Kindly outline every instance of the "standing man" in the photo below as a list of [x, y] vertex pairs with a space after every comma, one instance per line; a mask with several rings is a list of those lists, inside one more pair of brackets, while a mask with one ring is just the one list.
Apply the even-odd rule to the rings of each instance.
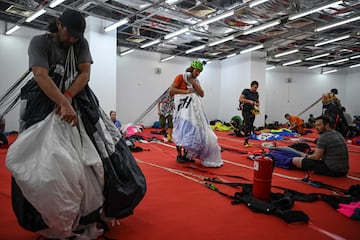
[[252, 145], [248, 142], [249, 138], [250, 135], [253, 129], [253, 125], [255, 118], [255, 114], [256, 116], [259, 112], [258, 108], [260, 104], [259, 99], [259, 95], [257, 91], [259, 84], [257, 81], [252, 81], [250, 85], [250, 89], [244, 89], [241, 94], [239, 100], [241, 106], [243, 119], [244, 127], [245, 138], [244, 145], [246, 147], [251, 147]]
[[[173, 118], [174, 104], [174, 97], [170, 95], [170, 90], [168, 90], [164, 97], [159, 101], [158, 106], [158, 111], [160, 126], [162, 128], [162, 132], [165, 132], [166, 141], [171, 142], [172, 140]], [[168, 131], [166, 131], [166, 122], [167, 124]]]
[[286, 113], [284, 116], [286, 120], [287, 119], [289, 123], [289, 129], [294, 130], [298, 133], [303, 135], [304, 134], [305, 134], [304, 126], [304, 122], [300, 117]]
[[313, 171], [317, 174], [322, 175], [331, 176], [335, 177], [344, 176], [348, 173], [349, 167], [349, 162], [348, 151], [347, 146], [343, 137], [338, 131], [331, 129], [330, 124], [330, 118], [326, 116], [321, 116], [316, 118], [315, 127], [320, 136], [317, 141], [317, 145], [315, 150], [313, 154], [309, 155], [304, 153], [302, 157], [294, 157], [291, 162], [298, 168], [308, 171]]

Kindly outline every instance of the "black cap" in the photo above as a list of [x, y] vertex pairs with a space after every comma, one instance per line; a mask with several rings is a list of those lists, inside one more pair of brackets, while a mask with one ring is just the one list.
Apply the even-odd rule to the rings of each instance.
[[334, 94], [338, 94], [338, 90], [335, 88], [333, 88], [333, 90], [332, 88], [330, 92]]
[[68, 9], [64, 11], [60, 18], [59, 18], [62, 24], [62, 25], [66, 27], [70, 35], [74, 37], [83, 38], [83, 34], [85, 30], [86, 24], [85, 18], [78, 12], [77, 11]]

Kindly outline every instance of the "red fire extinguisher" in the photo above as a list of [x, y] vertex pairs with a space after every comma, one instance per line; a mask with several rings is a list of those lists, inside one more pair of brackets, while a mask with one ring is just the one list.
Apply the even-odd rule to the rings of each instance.
[[252, 196], [256, 198], [261, 200], [268, 201], [270, 200], [271, 192], [271, 184], [273, 168], [273, 161], [271, 158], [264, 156], [259, 156], [254, 159], [253, 185]]

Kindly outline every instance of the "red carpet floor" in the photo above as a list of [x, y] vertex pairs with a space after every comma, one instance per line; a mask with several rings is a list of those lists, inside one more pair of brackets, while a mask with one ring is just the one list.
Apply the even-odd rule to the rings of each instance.
[[[302, 210], [310, 217], [310, 223], [298, 223], [288, 224], [279, 218], [273, 216], [251, 212], [245, 205], [232, 205], [231, 200], [205, 187], [197, 181], [201, 180], [195, 176], [189, 179], [177, 174], [166, 168], [177, 169], [208, 177], [224, 174], [239, 175], [252, 180], [252, 161], [247, 159], [242, 145], [243, 139], [232, 136], [227, 132], [216, 132], [219, 138], [219, 144], [227, 149], [221, 153], [225, 163], [223, 167], [218, 169], [205, 169], [212, 173], [204, 173], [184, 167], [190, 165], [203, 169], [197, 159], [195, 163], [180, 164], [175, 161], [176, 151], [173, 144], [161, 143], [135, 143], [146, 151], [134, 153], [135, 158], [139, 160], [139, 165], [146, 176], [148, 189], [144, 199], [135, 210], [134, 215], [120, 220], [120, 225], [110, 226], [110, 231], [106, 233], [107, 237], [124, 240], [151, 239], [215, 239], [330, 239], [360, 239], [360, 221], [351, 220], [338, 213], [325, 202], [319, 201], [312, 203], [295, 202], [293, 210]], [[27, 231], [18, 226], [17, 221], [12, 210], [10, 192], [10, 174], [5, 166], [6, 148], [0, 148], [0, 210], [1, 214], [0, 223], [0, 238], [5, 239], [14, 239], [33, 240], [37, 239], [38, 235]], [[348, 177], [334, 178], [313, 175], [312, 180], [318, 180], [337, 187], [346, 188], [353, 184], [360, 184], [360, 146], [349, 145], [351, 168]], [[297, 190], [305, 193], [318, 192], [330, 194], [328, 190], [316, 188], [289, 178], [294, 177], [302, 178], [306, 173], [296, 170], [287, 170], [276, 168], [273, 175], [272, 184]], [[229, 194], [241, 190], [221, 185], [215, 185], [221, 190]], [[145, 129], [143, 135], [159, 137], [161, 135], [152, 135], [148, 132], [152, 129]], [[290, 141], [278, 141], [278, 145], [290, 145]], [[245, 151], [258, 151], [258, 147], [254, 146]], [[223, 177], [225, 180], [237, 182], [241, 180]], [[309, 134], [307, 138], [315, 138], [317, 134]], [[261, 141], [253, 141], [258, 146]], [[274, 192], [279, 190], [272, 188]]]

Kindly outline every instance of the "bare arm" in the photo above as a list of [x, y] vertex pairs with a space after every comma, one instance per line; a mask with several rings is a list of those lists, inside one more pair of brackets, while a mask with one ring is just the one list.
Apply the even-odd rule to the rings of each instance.
[[320, 160], [322, 157], [324, 153], [324, 149], [318, 148], [316, 148], [313, 154], [307, 156], [307, 158], [309, 158], [315, 160]]
[[189, 81], [192, 85], [200, 97], [204, 97], [204, 92], [199, 83], [195, 81], [196, 80], [191, 77], [189, 77]]
[[179, 87], [179, 85], [173, 82], [171, 86], [170, 87], [170, 93], [171, 95], [178, 94], [185, 94], [192, 93], [195, 91], [192, 89], [187, 89], [185, 90], [177, 88]]
[[90, 77], [90, 63], [83, 63], [78, 65], [79, 73], [73, 84], [66, 90], [71, 92], [73, 96], [76, 96], [79, 92], [83, 90], [86, 85], [88, 84]]
[[246, 99], [245, 95], [241, 94], [239, 100], [241, 103], [248, 103], [252, 105], [255, 105], [256, 103], [256, 102], [252, 100]]

